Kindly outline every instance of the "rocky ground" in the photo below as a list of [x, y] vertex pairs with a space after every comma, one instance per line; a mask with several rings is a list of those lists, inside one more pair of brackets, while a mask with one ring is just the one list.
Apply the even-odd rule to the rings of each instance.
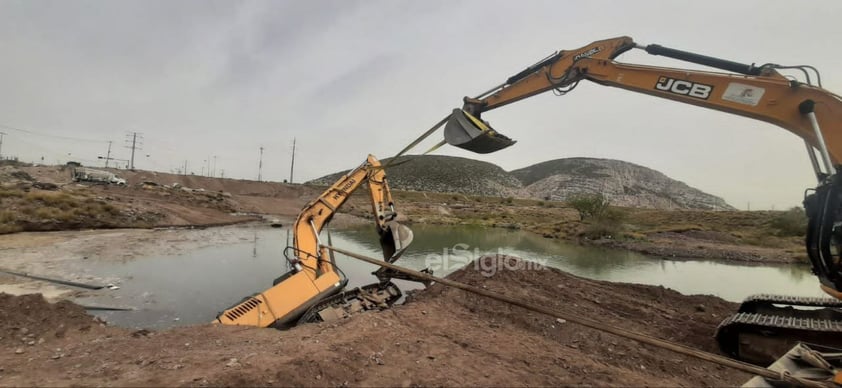
[[[276, 386], [303, 385], [308, 386], [387, 385], [391, 386], [464, 385], [521, 386], [526, 385], [721, 386], [742, 384], [749, 375], [530, 312], [437, 284], [415, 295], [408, 303], [386, 311], [361, 314], [334, 323], [304, 325], [287, 331], [203, 325], [159, 331], [134, 331], [106, 326], [69, 302], [50, 304], [37, 295], [14, 297], [0, 293], [0, 386], [60, 385], [217, 386]], [[469, 266], [449, 278], [549, 307], [711, 351], [717, 351], [711, 335], [720, 320], [736, 306], [715, 297], [683, 295], [658, 287], [610, 283], [582, 279], [554, 269], [526, 271], [498, 271], [494, 277], [485, 277]]]

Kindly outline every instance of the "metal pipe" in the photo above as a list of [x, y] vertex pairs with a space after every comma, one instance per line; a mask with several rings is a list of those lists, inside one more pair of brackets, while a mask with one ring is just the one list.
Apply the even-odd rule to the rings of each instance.
[[831, 159], [822, 133], [814, 111], [815, 103], [813, 100], [804, 100], [799, 106], [799, 110], [802, 114], [806, 115], [814, 131], [816, 137], [826, 170], [829, 175], [835, 175], [836, 171]]
[[481, 94], [475, 97], [475, 99], [481, 99], [499, 90], [506, 85], [508, 84], [504, 82], [504, 83], [501, 84], [496, 86]]
[[820, 183], [822, 180], [823, 173], [820, 169], [815, 153], [815, 150], [813, 146], [809, 144], [809, 142], [805, 140], [804, 142], [807, 150], [810, 161], [816, 175], [816, 176]]
[[[312, 219], [312, 217], [309, 221], [309, 223], [312, 229], [317, 241], [318, 246], [322, 246], [318, 230], [316, 228]], [[318, 248], [316, 254], [317, 258], [321, 259], [321, 250], [319, 249]]]
[[32, 275], [28, 273], [23, 273], [0, 269], [0, 273], [4, 273], [16, 276], [42, 281], [63, 285], [80, 288], [91, 290], [99, 290], [105, 288], [105, 286], [97, 285], [93, 285], [82, 283], [58, 279], [44, 277], [40, 276]]
[[532, 311], [573, 322], [589, 328], [605, 332], [675, 352], [683, 355], [697, 358], [729, 367], [748, 373], [758, 375], [775, 380], [781, 380], [810, 387], [825, 387], [830, 385], [819, 382], [777, 372], [761, 367], [673, 342], [664, 340], [648, 335], [609, 325], [585, 318], [573, 312], [561, 312], [544, 307], [527, 303], [517, 299], [458, 282], [402, 267], [376, 259], [331, 246], [321, 246], [327, 249], [338, 252], [353, 258], [409, 275], [413, 278], [438, 283], [490, 298], [502, 302], [510, 304]]
[[645, 51], [652, 55], [659, 55], [720, 69], [747, 75], [761, 75], [761, 68], [755, 66], [709, 56], [694, 53], [670, 48], [655, 44], [650, 44], [645, 47]]

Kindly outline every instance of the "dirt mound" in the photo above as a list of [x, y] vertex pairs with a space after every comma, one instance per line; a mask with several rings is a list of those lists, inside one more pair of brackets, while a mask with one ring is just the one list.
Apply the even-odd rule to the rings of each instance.
[[[67, 303], [48, 305], [38, 296], [0, 297], [0, 312], [6, 318], [2, 326], [13, 338], [0, 342], [0, 385], [142, 385], [241, 386], [292, 385], [315, 386], [522, 385], [729, 386], [745, 382], [749, 375], [555, 319], [444, 286], [435, 285], [412, 296], [406, 304], [385, 311], [361, 314], [333, 323], [303, 325], [287, 331], [204, 325], [154, 332], [132, 331], [93, 324], [78, 306]], [[486, 258], [453, 274], [449, 278], [538, 304], [715, 352], [713, 333], [718, 322], [736, 306], [710, 296], [685, 296], [664, 288], [586, 280], [554, 269], [533, 267], [513, 258]], [[20, 353], [20, 328], [27, 327], [31, 332], [51, 334], [62, 323], [68, 328], [63, 338], [51, 338], [47, 346], [36, 342]]]
[[[700, 295], [683, 295], [673, 290], [658, 286], [606, 282], [581, 278], [554, 268], [546, 267], [538, 269], [536, 264], [513, 257], [500, 255], [484, 257], [447, 277], [452, 280], [497, 291], [503, 294], [569, 314], [584, 315], [608, 324], [629, 328], [638, 327], [643, 331], [667, 340], [676, 341], [711, 352], [718, 352], [717, 347], [712, 338], [713, 330], [726, 315], [736, 311], [738, 305], [715, 297]], [[542, 330], [532, 322], [542, 316], [511, 305], [493, 301], [484, 302], [486, 298], [440, 285], [434, 285], [429, 291], [418, 296], [420, 300], [429, 299], [434, 295], [460, 305], [472, 312], [508, 320], [528, 330]]]
[[53, 304], [49, 303], [39, 294], [16, 296], [0, 293], [0, 314], [3, 318], [0, 322], [0, 342], [5, 346], [23, 346], [40, 341], [44, 342], [46, 338], [61, 338], [73, 331], [89, 331], [93, 325], [98, 325], [99, 321], [93, 318], [81, 307], [71, 302], [63, 301]]

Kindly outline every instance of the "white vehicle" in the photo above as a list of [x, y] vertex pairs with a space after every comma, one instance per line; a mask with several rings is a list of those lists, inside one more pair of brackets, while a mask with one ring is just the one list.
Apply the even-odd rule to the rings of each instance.
[[114, 174], [107, 171], [98, 170], [89, 168], [77, 167], [72, 170], [72, 177], [73, 181], [99, 182], [120, 185], [126, 185], [127, 183], [125, 179], [118, 177]]

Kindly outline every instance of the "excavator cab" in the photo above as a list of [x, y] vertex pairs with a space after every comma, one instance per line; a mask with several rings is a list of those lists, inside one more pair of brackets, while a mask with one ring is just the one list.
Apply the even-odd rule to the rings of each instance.
[[824, 183], [816, 188], [815, 192], [805, 197], [804, 204], [808, 218], [808, 229], [806, 239], [807, 250], [814, 274], [819, 278], [823, 290], [830, 295], [838, 299], [842, 299], [842, 180], [838, 174], [834, 174]]
[[464, 110], [457, 108], [452, 113], [446, 124], [444, 131], [445, 140], [448, 144], [477, 153], [484, 154], [494, 152], [509, 147], [517, 142], [508, 137], [497, 132], [487, 123], [476, 117]]

